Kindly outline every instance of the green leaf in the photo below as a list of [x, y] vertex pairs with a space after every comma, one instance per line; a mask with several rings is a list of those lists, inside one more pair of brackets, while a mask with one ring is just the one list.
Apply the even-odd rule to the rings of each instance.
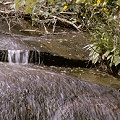
[[93, 56], [92, 64], [93, 62], [94, 64], [97, 63], [98, 59], [99, 61], [99, 54], [97, 53], [96, 52]]
[[110, 66], [111, 68], [113, 64], [113, 63], [111, 61]]
[[15, 9], [18, 10], [19, 10], [20, 5], [18, 4], [19, 2], [19, 0], [15, 0]]
[[107, 50], [104, 54], [105, 58], [106, 56], [107, 58], [110, 53], [110, 50]]
[[120, 37], [118, 37], [118, 41], [120, 44]]
[[107, 61], [108, 60], [114, 55], [110, 55], [107, 57]]
[[28, 6], [26, 6], [25, 9], [25, 13], [28, 14], [32, 14], [32, 11], [30, 7]]
[[54, 0], [48, 0], [53, 3], [54, 2], [56, 1]]
[[110, 51], [113, 52], [116, 50], [116, 47], [115, 47]]
[[21, 9], [19, 8], [25, 4], [25, 0], [15, 0], [15, 9], [17, 10]]
[[84, 2], [84, 0], [76, 0], [76, 4], [78, 4]]
[[26, 5], [30, 7], [32, 7], [36, 5], [36, 0], [26, 0]]
[[117, 0], [117, 5], [119, 5], [120, 7], [120, 0]]
[[114, 63], [116, 67], [120, 62], [120, 56], [118, 55], [117, 54], [114, 58]]

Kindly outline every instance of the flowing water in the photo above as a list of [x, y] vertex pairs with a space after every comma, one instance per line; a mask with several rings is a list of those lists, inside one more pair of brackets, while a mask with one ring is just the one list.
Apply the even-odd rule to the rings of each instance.
[[[120, 120], [120, 91], [110, 87], [107, 87], [88, 82], [83, 81], [74, 77], [64, 75], [53, 72], [49, 69], [49, 71], [44, 69], [43, 67], [37, 66], [30, 64], [28, 64], [30, 55], [30, 51], [26, 50], [8, 50], [8, 59], [9, 63], [4, 63], [0, 62], [0, 120]], [[32, 57], [35, 58], [36, 54], [33, 53]], [[15, 63], [17, 64], [10, 64]], [[40, 63], [40, 59], [39, 60]]]
[[9, 63], [17, 63], [28, 64], [28, 50], [8, 50], [8, 59]]
[[86, 82], [76, 78], [68, 76], [55, 73], [50, 71], [44, 70], [41, 69], [41, 67], [30, 65], [25, 66], [16, 64], [12, 65], [11, 65], [7, 63], [0, 63], [0, 120], [119, 120], [120, 118], [120, 92], [115, 89], [108, 87], [91, 83], [90, 82]]
[[[38, 37], [26, 36], [20, 33], [20, 25], [18, 31], [12, 28], [13, 33], [12, 35], [6, 32], [7, 24], [2, 25], [2, 21], [0, 21], [0, 26], [2, 31], [0, 31], [0, 49], [5, 53], [8, 58], [8, 63], [0, 62], [0, 120], [120, 120], [120, 88], [116, 89], [100, 85], [85, 81], [82, 81], [88, 79], [92, 75], [86, 73], [83, 77], [79, 77], [79, 78], [63, 74], [63, 73], [67, 73], [64, 68], [62, 73], [53, 72], [50, 68], [46, 69], [42, 66], [37, 66], [41, 64], [43, 59], [40, 59], [40, 52], [30, 52], [30, 50], [44, 50], [48, 52], [52, 51], [53, 55], [55, 54], [60, 55], [70, 59], [74, 58], [79, 59], [84, 58], [83, 50], [79, 48], [83, 46], [83, 43], [81, 41], [88, 41], [83, 36], [83, 34], [73, 34], [69, 33], [62, 35], [49, 35]], [[64, 61], [60, 61], [60, 57], [56, 57], [57, 62], [59, 62], [61, 67]], [[50, 60], [49, 54], [44, 58], [44, 62], [46, 58]], [[75, 76], [81, 74], [78, 70], [76, 74], [74, 71]], [[33, 63], [37, 63], [37, 65], [29, 64], [31, 60]], [[51, 62], [55, 62], [54, 58]], [[67, 62], [65, 64], [69, 62], [67, 58]], [[105, 78], [109, 80], [109, 77]], [[49, 67], [51, 65], [48, 63]], [[81, 38], [80, 40], [76, 39]], [[67, 43], [70, 41], [70, 44]], [[1, 55], [0, 59], [2, 59]], [[93, 80], [94, 77], [91, 78]]]

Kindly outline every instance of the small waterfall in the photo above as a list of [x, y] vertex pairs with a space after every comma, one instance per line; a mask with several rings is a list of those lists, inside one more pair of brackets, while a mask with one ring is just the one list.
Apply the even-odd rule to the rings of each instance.
[[28, 50], [8, 50], [8, 59], [9, 63], [19, 63], [17, 64], [21, 63], [24, 64], [28, 64], [28, 56], [29, 58], [28, 54]]

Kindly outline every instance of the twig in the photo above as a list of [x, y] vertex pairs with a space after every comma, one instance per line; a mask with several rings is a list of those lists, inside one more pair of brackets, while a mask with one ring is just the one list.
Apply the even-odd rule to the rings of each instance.
[[6, 11], [0, 10], [0, 13], [5, 14], [10, 14], [16, 11], [13, 10], [4, 10]]
[[54, 18], [54, 22], [53, 29], [53, 34], [55, 32], [55, 28], [57, 20], [57, 19]]
[[49, 33], [44, 23], [43, 24], [46, 34], [50, 34]]
[[[80, 32], [80, 31], [79, 27], [72, 22], [67, 20], [68, 19], [58, 17], [53, 15], [48, 15], [51, 17], [60, 21], [71, 25]], [[40, 10], [40, 13], [44, 13], [45, 12]]]
[[[76, 30], [80, 32], [79, 26], [78, 26], [74, 23], [64, 18], [61, 18], [57, 16], [53, 15], [50, 15], [48, 16], [54, 19], [53, 31], [54, 33], [55, 29], [56, 21], [58, 20], [62, 22], [70, 25], [74, 27]], [[0, 10], [0, 13], [9, 15], [10, 14], [13, 12], [15, 12], [10, 10], [11, 11], [4, 11]], [[50, 34], [49, 33], [44, 23], [43, 24], [46, 34]], [[40, 13], [44, 13], [45, 12], [40, 10]], [[71, 14], [72, 14], [72, 13], [71, 12]], [[8, 25], [9, 25], [9, 24], [8, 23]]]
[[66, 23], [71, 25], [80, 32], [79, 28], [77, 27], [79, 26], [77, 26], [73, 23], [70, 21], [69, 21], [66, 19], [55, 16], [50, 15], [52, 16], [51, 17], [55, 18], [61, 21], [62, 22]]
[[6, 19], [10, 17], [8, 17], [8, 13], [7, 15], [6, 13], [7, 17], [4, 17], [4, 16], [0, 14], [1, 15], [4, 20], [5, 18], [6, 24], [7, 22], [9, 32], [11, 32], [11, 19]]
[[64, 14], [71, 15], [77, 15], [77, 12], [60, 12], [60, 14]]

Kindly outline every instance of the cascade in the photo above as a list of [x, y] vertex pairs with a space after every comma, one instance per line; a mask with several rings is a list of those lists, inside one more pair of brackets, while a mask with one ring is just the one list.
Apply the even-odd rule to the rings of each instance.
[[17, 63], [28, 64], [28, 56], [29, 58], [28, 54], [28, 50], [8, 50], [8, 59], [9, 63]]

